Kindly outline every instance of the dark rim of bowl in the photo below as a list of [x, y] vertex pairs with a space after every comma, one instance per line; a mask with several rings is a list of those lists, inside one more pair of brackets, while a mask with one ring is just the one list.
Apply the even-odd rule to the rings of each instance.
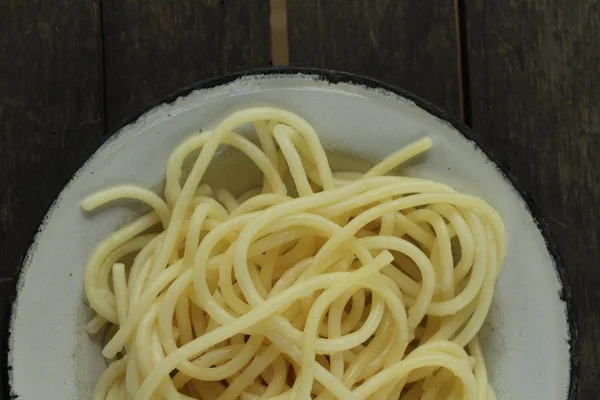
[[[112, 131], [104, 140], [103, 145], [116, 137], [123, 128], [132, 123], [154, 108], [164, 104], [171, 104], [180, 97], [184, 97], [196, 90], [212, 88], [227, 84], [246, 76], [289, 75], [303, 74], [316, 77], [321, 80], [334, 84], [341, 83], [348, 83], [376, 89], [382, 89], [407, 99], [434, 116], [449, 123], [467, 139], [475, 144], [497, 166], [499, 170], [518, 192], [526, 203], [528, 209], [543, 237], [555, 265], [562, 288], [559, 295], [565, 303], [569, 333], [570, 359], [570, 380], [567, 400], [576, 400], [579, 382], [579, 336], [574, 305], [566, 267], [561, 257], [541, 212], [528, 193], [516, 183], [515, 177], [500, 163], [492, 151], [485, 146], [481, 138], [467, 126], [435, 105], [407, 91], [381, 81], [352, 73], [316, 68], [275, 67], [257, 69], [236, 73], [223, 75], [195, 83], [169, 95], [154, 104], [139, 111], [121, 122], [118, 128]], [[19, 397], [10, 391], [10, 372], [12, 368], [9, 362], [9, 344], [11, 333], [13, 306], [17, 297], [22, 269], [30, 256], [29, 249], [27, 255], [18, 265], [9, 299], [4, 323], [6, 328], [1, 333], [1, 347], [0, 366], [2, 370], [0, 378], [0, 397], [11, 399]], [[56, 198], [49, 206], [36, 232], [30, 241], [30, 250], [35, 243], [38, 233], [43, 230], [49, 213], [56, 205]], [[63, 186], [62, 192], [77, 174], [76, 172]]]

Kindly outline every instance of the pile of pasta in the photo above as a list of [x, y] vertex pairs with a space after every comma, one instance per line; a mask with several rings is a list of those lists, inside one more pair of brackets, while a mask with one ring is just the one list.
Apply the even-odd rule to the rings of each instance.
[[[175, 149], [167, 163], [164, 197], [138, 186], [118, 186], [90, 195], [81, 204], [88, 211], [118, 199], [137, 199], [153, 209], [109, 236], [94, 250], [85, 273], [85, 294], [94, 315], [86, 329], [105, 338], [103, 353], [109, 364], [97, 383], [93, 399], [180, 399], [259, 400], [460, 399], [475, 400], [496, 399], [488, 380], [478, 334], [488, 313], [505, 253], [505, 233], [501, 216], [481, 198], [459, 193], [443, 183], [411, 177], [385, 175], [403, 163], [432, 147], [427, 137], [396, 151], [365, 173], [332, 171], [318, 135], [308, 122], [290, 111], [263, 106], [231, 113], [212, 130], [194, 134]], [[264, 177], [257, 187], [239, 195], [203, 183], [203, 178], [220, 145], [240, 149], [261, 171]], [[256, 131], [257, 145], [238, 132], [251, 127]], [[196, 157], [190, 172], [183, 167], [189, 157]], [[284, 183], [291, 176], [292, 187]]]

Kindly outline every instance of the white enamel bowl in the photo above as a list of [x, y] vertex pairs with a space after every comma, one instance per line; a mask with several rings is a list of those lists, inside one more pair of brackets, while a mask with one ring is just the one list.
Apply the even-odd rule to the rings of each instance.
[[352, 75], [326, 71], [285, 69], [264, 71], [224, 77], [201, 83], [180, 93], [131, 122], [113, 135], [75, 175], [49, 210], [21, 268], [10, 315], [10, 327], [4, 338], [5, 351], [3, 356], [4, 390], [0, 397], [12, 395], [22, 399], [64, 400], [89, 398], [95, 382], [104, 367], [99, 345], [89, 339], [83, 329], [86, 319], [82, 281], [86, 262], [97, 243], [135, 214], [131, 211], [115, 208], [87, 217], [78, 206], [85, 194], [113, 185], [131, 183], [158, 188], [163, 178], [168, 155], [186, 136], [200, 128], [209, 128], [233, 110], [255, 105], [273, 105], [289, 109], [306, 118], [316, 129], [326, 147], [374, 160], [380, 159], [399, 147], [427, 134], [434, 140], [434, 147], [420, 162], [409, 164], [408, 174], [444, 182], [461, 191], [483, 197], [499, 211], [505, 221], [508, 239], [508, 252], [504, 269], [497, 283], [494, 301], [482, 336], [489, 375], [500, 400], [575, 400], [577, 378], [577, 336], [564, 269], [535, 212], [502, 169], [490, 159], [470, 130], [431, 105], [409, 94], [381, 83]]

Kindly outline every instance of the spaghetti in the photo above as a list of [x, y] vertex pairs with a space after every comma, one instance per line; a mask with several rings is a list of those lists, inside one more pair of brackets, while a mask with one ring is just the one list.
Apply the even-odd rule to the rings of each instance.
[[[140, 187], [120, 186], [91, 195], [81, 203], [88, 211], [117, 199], [133, 198], [149, 205], [153, 210], [109, 236], [96, 248], [85, 271], [85, 294], [95, 313], [87, 328], [91, 334], [105, 330], [104, 356], [110, 364], [97, 383], [92, 399], [163, 399], [276, 400], [443, 399], [494, 400], [477, 334], [487, 315], [505, 252], [504, 224], [497, 212], [482, 199], [461, 193], [442, 183], [402, 176], [386, 176], [392, 169], [432, 147], [431, 139], [421, 139], [386, 158], [366, 173], [333, 172], [315, 130], [302, 118], [286, 110], [263, 107], [240, 110], [226, 117], [214, 130], [189, 136], [172, 154], [168, 162], [164, 198]], [[243, 152], [262, 171], [263, 183], [238, 196], [224, 189], [214, 190], [202, 180], [220, 145], [232, 146]], [[251, 123], [258, 137], [258, 146], [235, 131]], [[186, 159], [196, 157], [189, 174], [184, 167]]]

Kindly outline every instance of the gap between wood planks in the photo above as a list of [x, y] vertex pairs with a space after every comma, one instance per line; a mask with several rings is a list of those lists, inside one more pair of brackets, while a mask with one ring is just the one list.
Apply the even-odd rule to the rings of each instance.
[[289, 65], [289, 50], [287, 18], [287, 7], [286, 0], [270, 0], [270, 17], [271, 39], [271, 62], [273, 66], [285, 66]]
[[460, 113], [463, 123], [470, 127], [472, 126], [470, 80], [468, 50], [468, 35], [466, 19], [465, 0], [455, 0], [455, 18], [457, 45], [458, 78]]

